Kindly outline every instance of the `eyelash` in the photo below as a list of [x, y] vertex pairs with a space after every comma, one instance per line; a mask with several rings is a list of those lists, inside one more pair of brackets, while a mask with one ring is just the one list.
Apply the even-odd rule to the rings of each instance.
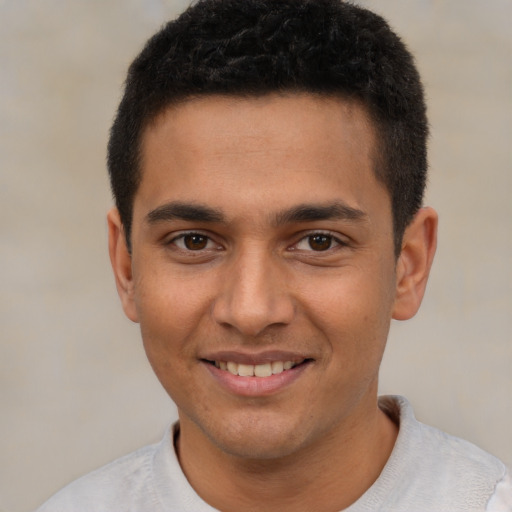
[[[291, 251], [297, 250], [320, 253], [327, 252], [335, 248], [348, 245], [332, 233], [327, 231], [315, 231], [307, 234], [300, 238], [299, 241], [292, 245], [289, 249]], [[208, 244], [215, 244], [212, 238], [204, 233], [192, 231], [179, 234], [168, 242], [169, 245], [175, 245], [180, 250], [186, 252], [195, 252], [199, 253], [205, 250], [212, 249], [212, 247], [207, 248]], [[196, 237], [201, 239], [207, 244], [203, 247], [199, 247], [194, 250], [189, 247], [181, 247], [177, 244], [180, 241], [186, 244], [186, 237]], [[311, 246], [311, 240], [315, 237], [322, 237], [328, 241], [328, 247], [316, 250]], [[302, 242], [309, 243], [309, 249], [299, 248], [298, 247]], [[217, 243], [216, 248], [218, 249], [222, 247]]]
[[[180, 247], [178, 244], [179, 241], [182, 241], [185, 245], [187, 237], [195, 237], [200, 238], [205, 240], [206, 245], [211, 244], [216, 244], [211, 237], [203, 233], [199, 232], [192, 231], [188, 232], [182, 233], [175, 237], [171, 239], [168, 243], [170, 245], [175, 245], [180, 250], [186, 252], [199, 252], [203, 251], [209, 248], [205, 247], [199, 248], [195, 250], [188, 247]], [[220, 247], [217, 243], [216, 247], [218, 248]]]
[[[304, 250], [308, 252], [323, 253], [339, 247], [348, 245], [337, 237], [337, 236], [330, 232], [326, 231], [314, 231], [316, 232], [311, 232], [302, 237], [292, 248], [291, 250]], [[329, 246], [323, 249], [315, 250], [311, 245], [313, 237], [321, 237], [328, 240]], [[304, 242], [309, 244], [309, 249], [297, 249], [298, 245]]]

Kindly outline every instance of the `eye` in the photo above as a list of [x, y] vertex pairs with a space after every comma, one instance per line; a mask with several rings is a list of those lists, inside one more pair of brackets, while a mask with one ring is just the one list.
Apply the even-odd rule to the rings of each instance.
[[175, 245], [180, 249], [188, 251], [199, 251], [207, 249], [212, 249], [218, 247], [208, 236], [198, 233], [185, 233], [173, 239], [171, 242]]
[[334, 247], [341, 245], [340, 241], [333, 236], [329, 234], [325, 233], [313, 233], [301, 239], [295, 247], [296, 249], [306, 251], [314, 251], [319, 252], [326, 251]]

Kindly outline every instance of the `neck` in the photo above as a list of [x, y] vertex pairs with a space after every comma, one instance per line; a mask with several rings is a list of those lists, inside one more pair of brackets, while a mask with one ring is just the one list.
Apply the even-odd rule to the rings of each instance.
[[375, 398], [370, 412], [365, 410], [363, 423], [359, 414], [333, 429], [319, 441], [305, 447], [298, 452], [279, 459], [255, 460], [232, 456], [220, 450], [192, 423], [181, 421], [181, 432], [177, 448], [180, 464], [191, 485], [203, 500], [218, 509], [227, 512], [239, 510], [277, 512], [324, 511], [341, 510], [352, 504], [375, 482], [391, 454], [398, 431], [397, 426], [379, 409]]

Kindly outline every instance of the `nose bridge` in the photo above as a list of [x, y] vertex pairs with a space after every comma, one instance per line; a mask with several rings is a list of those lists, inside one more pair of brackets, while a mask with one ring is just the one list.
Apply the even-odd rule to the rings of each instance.
[[280, 263], [277, 257], [263, 244], [254, 243], [240, 249], [226, 268], [217, 298], [214, 305], [214, 315], [217, 322], [221, 324], [233, 327], [244, 335], [255, 336], [261, 333], [270, 325], [284, 325], [290, 322], [294, 313], [293, 301], [288, 292], [278, 268]]

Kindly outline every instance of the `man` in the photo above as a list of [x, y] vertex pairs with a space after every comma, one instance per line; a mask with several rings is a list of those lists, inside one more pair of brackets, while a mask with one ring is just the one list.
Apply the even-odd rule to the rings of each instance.
[[501, 462], [472, 445], [417, 423], [405, 398], [377, 396], [378, 373], [391, 319], [406, 320], [420, 307], [435, 249], [437, 217], [433, 209], [421, 206], [426, 176], [427, 121], [420, 79], [406, 47], [379, 16], [338, 0], [201, 0], [155, 35], [130, 67], [124, 96], [111, 132], [108, 165], [117, 207], [108, 214], [110, 256], [125, 314], [140, 325], [147, 357], [160, 381], [178, 407], [179, 421], [157, 446], [146, 447], [69, 485], [39, 510], [226, 511], [428, 511], [509, 510], [512, 495], [510, 475]]

